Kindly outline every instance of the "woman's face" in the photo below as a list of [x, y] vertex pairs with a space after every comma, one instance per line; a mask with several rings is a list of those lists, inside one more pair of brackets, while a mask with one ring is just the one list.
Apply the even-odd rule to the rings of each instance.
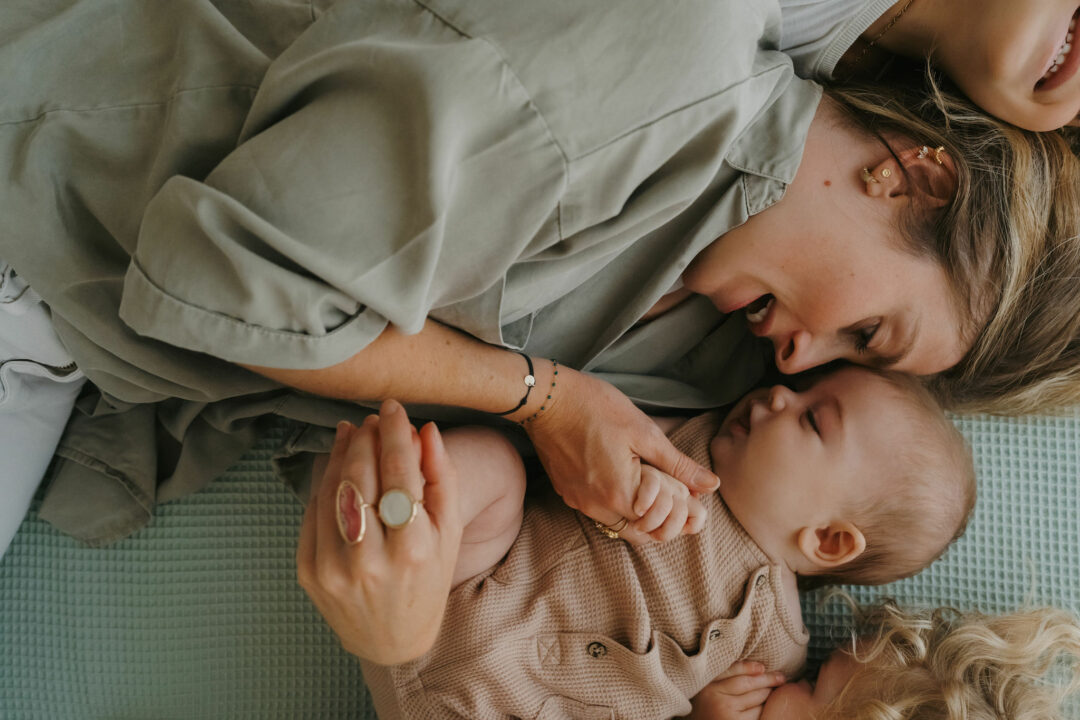
[[933, 260], [916, 257], [900, 247], [900, 216], [907, 203], [903, 197], [871, 197], [856, 171], [841, 164], [851, 145], [808, 141], [803, 163], [783, 199], [714, 242], [694, 259], [682, 276], [687, 289], [708, 296], [722, 312], [745, 311], [751, 332], [774, 343], [776, 367], [789, 375], [838, 359], [925, 375], [946, 370], [961, 360], [969, 344], [962, 339], [963, 326], [944, 270]]
[[950, 16], [944, 24], [954, 30], [940, 35], [933, 53], [934, 60], [974, 102], [992, 114], [1024, 129], [1041, 131], [1057, 129], [1075, 120], [1080, 110], [1080, 50], [1073, 40], [1080, 7], [1076, 0], [965, 0], [946, 4]]

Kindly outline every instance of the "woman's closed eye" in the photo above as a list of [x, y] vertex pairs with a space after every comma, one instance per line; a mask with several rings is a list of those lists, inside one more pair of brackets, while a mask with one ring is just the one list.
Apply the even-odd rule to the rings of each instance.
[[856, 352], [862, 354], [867, 352], [871, 343], [881, 326], [880, 320], [875, 320], [872, 323], [853, 331], [853, 339]]
[[805, 411], [805, 417], [808, 424], [815, 433], [820, 436], [821, 432], [813, 409], [811, 408]]

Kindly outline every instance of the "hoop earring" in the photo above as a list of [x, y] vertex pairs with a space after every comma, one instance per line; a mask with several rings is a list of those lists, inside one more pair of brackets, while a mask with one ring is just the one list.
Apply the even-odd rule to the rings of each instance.
[[944, 165], [943, 161], [942, 156], [945, 150], [945, 146], [938, 146], [934, 151], [935, 161], [940, 165]]
[[875, 177], [874, 177], [869, 168], [864, 167], [861, 171], [861, 178], [866, 185], [874, 184], [878, 184], [881, 182]]

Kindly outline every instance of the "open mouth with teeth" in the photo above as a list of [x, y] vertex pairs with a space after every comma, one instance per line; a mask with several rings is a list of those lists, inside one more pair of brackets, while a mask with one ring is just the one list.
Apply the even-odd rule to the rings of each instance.
[[766, 294], [749, 303], [744, 309], [748, 321], [752, 324], [757, 324], [763, 322], [767, 317], [775, 302], [775, 297], [771, 294]]
[[1072, 54], [1074, 35], [1080, 10], [1079, 8], [1071, 19], [1065, 38], [1057, 52], [1052, 59], [1048, 68], [1042, 77], [1036, 84], [1035, 89], [1050, 89], [1046, 86], [1054, 86], [1059, 83], [1053, 82], [1057, 77], [1067, 66], [1071, 69], [1075, 64]]

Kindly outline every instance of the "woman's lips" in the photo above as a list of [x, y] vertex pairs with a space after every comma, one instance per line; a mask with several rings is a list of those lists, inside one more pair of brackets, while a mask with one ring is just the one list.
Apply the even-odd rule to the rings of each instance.
[[1050, 91], [1062, 85], [1072, 77], [1080, 66], [1080, 52], [1073, 39], [1076, 28], [1078, 16], [1080, 16], [1080, 7], [1071, 19], [1063, 40], [1054, 51], [1054, 55], [1050, 59], [1044, 75], [1036, 84], [1036, 91]]
[[761, 337], [766, 336], [771, 328], [775, 312], [776, 301], [774, 296], [769, 295], [762, 297], [766, 298], [763, 303], [761, 299], [750, 306], [747, 306], [746, 315], [749, 328], [754, 335]]

